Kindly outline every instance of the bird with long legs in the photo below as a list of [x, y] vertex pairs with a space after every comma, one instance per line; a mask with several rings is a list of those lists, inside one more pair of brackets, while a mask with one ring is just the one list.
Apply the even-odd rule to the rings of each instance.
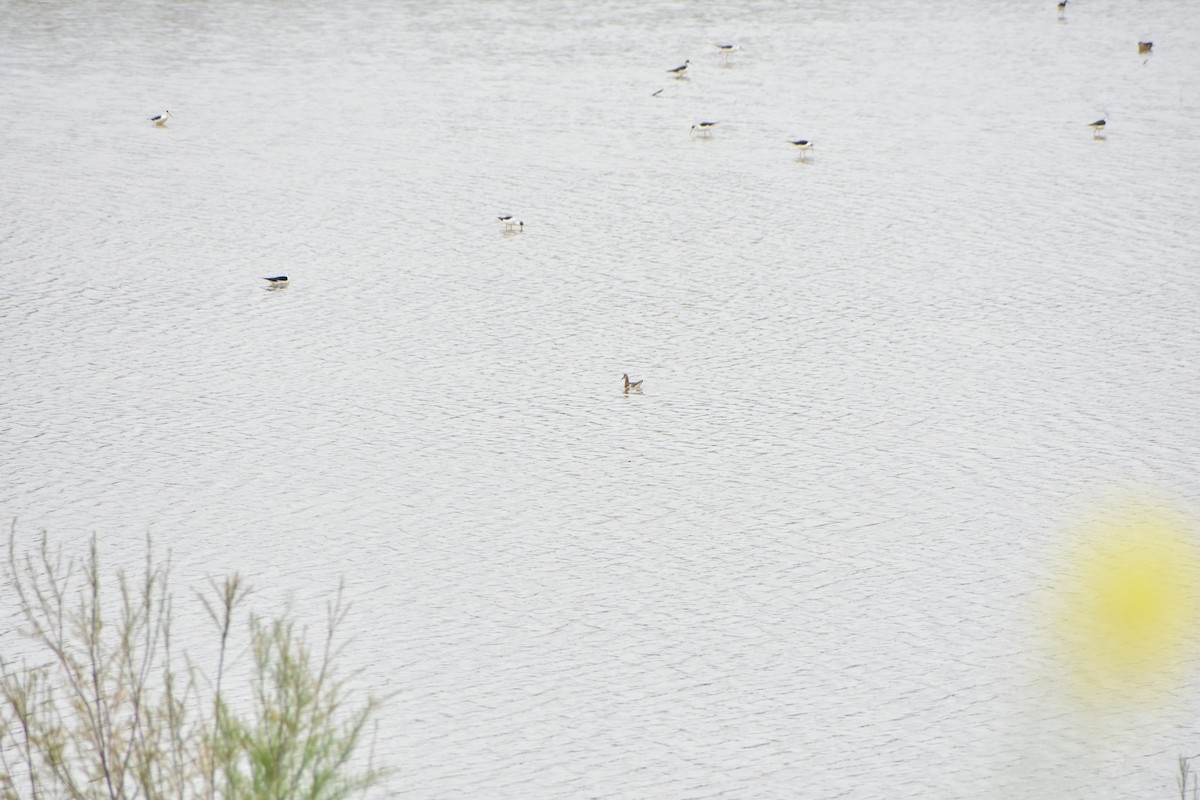
[[815, 144], [810, 140], [806, 139], [789, 140], [789, 142], [798, 153], [798, 159], [805, 159], [812, 150]]
[[673, 75], [675, 78], [680, 79], [685, 77], [690, 64], [690, 60], [685, 60], [685, 62], [681, 65], [672, 69], [667, 70], [668, 73]]

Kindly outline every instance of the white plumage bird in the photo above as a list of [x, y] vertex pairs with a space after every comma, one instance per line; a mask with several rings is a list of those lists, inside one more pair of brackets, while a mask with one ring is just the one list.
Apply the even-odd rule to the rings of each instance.
[[812, 141], [805, 139], [798, 139], [796, 140], [789, 140], [789, 143], [793, 145], [800, 154], [800, 157], [803, 158], [812, 150], [814, 145]]

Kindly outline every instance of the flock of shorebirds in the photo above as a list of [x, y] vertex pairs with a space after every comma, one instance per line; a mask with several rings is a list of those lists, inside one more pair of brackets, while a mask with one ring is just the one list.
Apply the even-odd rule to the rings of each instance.
[[[1088, 125], [1092, 130], [1094, 138], [1100, 139], [1104, 138], [1107, 125], [1107, 119], [1108, 113], [1106, 110], [1102, 117], [1092, 122]], [[1138, 41], [1138, 54], [1149, 56], [1153, 50], [1153, 41]], [[1068, 3], [1068, 0], [1059, 0], [1057, 4], [1058, 19], [1064, 20]]]
[[[524, 233], [524, 222], [518, 220], [512, 215], [504, 215], [496, 218], [503, 226], [503, 234], [510, 235]], [[716, 121], [701, 121], [691, 126], [690, 135], [699, 138], [710, 138], [714, 128], [720, 123]], [[806, 158], [815, 146], [812, 140], [800, 138], [787, 140], [798, 153], [798, 158], [802, 160]], [[687, 73], [691, 66], [690, 58], [678, 66], [665, 71], [677, 80], [689, 80]], [[735, 44], [717, 44], [716, 47], [721, 55], [723, 64], [728, 65], [731, 54], [740, 48]], [[640, 391], [640, 381], [635, 384], [629, 384], [626, 375], [626, 391]], [[652, 97], [660, 96], [665, 90], [661, 88], [651, 94]]]
[[[691, 126], [690, 135], [694, 137], [710, 138], [714, 127], [720, 123], [716, 121], [701, 121]], [[800, 159], [804, 159], [812, 151], [814, 144], [810, 139], [789, 139], [788, 142], [798, 151]], [[665, 71], [676, 80], [688, 80], [687, 74], [690, 67], [690, 59], [686, 59], [681, 65]], [[722, 57], [722, 63], [728, 67], [730, 57], [739, 47], [734, 44], [717, 44], [716, 46]], [[650, 96], [655, 97], [660, 96], [664, 90], [659, 89]]]
[[[513, 214], [496, 217], [503, 225], [505, 235], [524, 233], [524, 221], [514, 219]], [[691, 126], [690, 135], [694, 137], [709, 138], [719, 121], [701, 121]], [[804, 159], [813, 150], [814, 144], [810, 139], [788, 139], [789, 143], [799, 152], [799, 158]], [[1108, 114], [1105, 110], [1104, 116], [1088, 124], [1095, 138], [1104, 138]], [[690, 58], [678, 66], [665, 71], [676, 80], [688, 80], [687, 75], [690, 65]], [[624, 394], [642, 393], [643, 380], [631, 381], [628, 374], [623, 374]], [[268, 284], [268, 289], [281, 289], [289, 285], [288, 275], [278, 275], [263, 278]], [[728, 65], [730, 56], [739, 48], [733, 44], [716, 44], [724, 65]], [[148, 119], [156, 126], [163, 127], [174, 116], [168, 109]], [[1151, 55], [1153, 47], [1153, 41], [1138, 41], [1138, 51], [1139, 55]], [[1066, 10], [1069, 0], [1058, 0], [1057, 7], [1059, 19], [1065, 19]], [[664, 90], [660, 89], [652, 93], [653, 97], [660, 96]]]

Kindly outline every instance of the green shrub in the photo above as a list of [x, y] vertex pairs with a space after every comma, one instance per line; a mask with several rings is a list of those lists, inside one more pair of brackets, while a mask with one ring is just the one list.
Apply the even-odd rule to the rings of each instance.
[[64, 558], [43, 532], [39, 546], [19, 554], [14, 523], [3, 576], [32, 645], [19, 663], [0, 657], [0, 800], [71, 800], [341, 800], [378, 786], [384, 774], [367, 759], [364, 767], [353, 757], [380, 703], [374, 696], [353, 704], [339, 675], [335, 633], [348, 614], [340, 589], [330, 604], [322, 647], [315, 651], [289, 613], [271, 620], [249, 616], [249, 643], [253, 658], [249, 708], [237, 708], [222, 686], [233, 623], [250, 590], [237, 573], [211, 585], [212, 597], [200, 597], [218, 634], [215, 670], [208, 674], [172, 648], [172, 596], [168, 589], [169, 565], [155, 562], [148, 544], [143, 574], [132, 580], [122, 568], [115, 571], [115, 597], [103, 583], [99, 554], [93, 537], [86, 559]]

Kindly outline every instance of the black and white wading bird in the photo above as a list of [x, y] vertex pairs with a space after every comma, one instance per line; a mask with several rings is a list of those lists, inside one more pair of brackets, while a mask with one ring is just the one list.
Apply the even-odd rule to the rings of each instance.
[[707, 138], [711, 137], [712, 129], [719, 123], [714, 121], [705, 121], [692, 126], [691, 129], [691, 135], [695, 136], [699, 136], [703, 138]]
[[723, 64], [728, 64], [729, 57], [736, 48], [734, 44], [718, 44], [716, 45], [722, 56]]
[[1092, 129], [1094, 138], [1099, 138], [1103, 137], [1107, 123], [1106, 119], [1107, 115], [1105, 111], [1105, 115], [1101, 118], [1089, 124], [1089, 127]]
[[266, 277], [262, 278], [268, 282], [270, 288], [280, 288], [288, 285], [290, 279], [285, 275], [278, 275], [280, 276]]
[[165, 126], [169, 118], [173, 116], [168, 109], [161, 114], [155, 116], [149, 119], [157, 126]]
[[1068, 0], [1060, 0], [1057, 4], [1057, 12], [1059, 18], [1063, 18], [1065, 15], [1066, 8]]
[[[518, 223], [511, 214], [497, 217], [499, 221], [504, 224], [506, 230], [513, 230], [518, 224]], [[521, 224], [523, 227], [523, 221]]]
[[677, 78], [683, 78], [688, 69], [691, 60], [686, 60], [683, 64], [675, 68], [667, 70], [668, 73], [672, 74]]
[[642, 393], [642, 388], [643, 380], [634, 381], [630, 381], [628, 374], [623, 374], [624, 388], [624, 393], [628, 394], [629, 392]]
[[808, 153], [812, 151], [814, 145], [811, 140], [803, 139], [798, 139], [796, 140], [789, 140], [789, 143], [799, 152], [799, 158], [805, 158]]

